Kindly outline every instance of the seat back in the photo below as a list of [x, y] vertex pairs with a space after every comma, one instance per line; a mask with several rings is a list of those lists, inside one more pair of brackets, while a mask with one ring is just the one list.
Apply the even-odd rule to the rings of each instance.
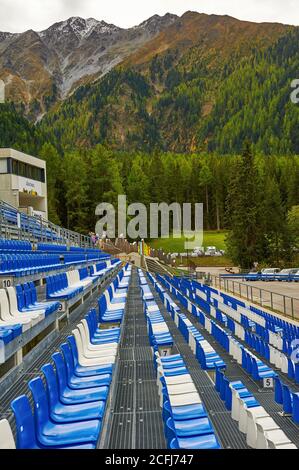
[[50, 408], [54, 408], [55, 406], [59, 401], [59, 392], [58, 387], [57, 376], [54, 370], [54, 368], [52, 364], [49, 363], [44, 365], [41, 369], [45, 377], [46, 381], [48, 396], [49, 400]]
[[282, 384], [278, 376], [276, 377], [275, 378], [275, 402], [282, 405], [283, 403], [283, 393]]
[[6, 322], [12, 321], [12, 319], [10, 313], [10, 308], [6, 292], [4, 289], [0, 289], [0, 315], [2, 320]]
[[60, 348], [63, 354], [66, 366], [66, 368], [68, 380], [70, 380], [74, 372], [74, 364], [73, 357], [71, 352], [70, 347], [68, 343], [65, 343], [61, 344]]
[[42, 379], [38, 377], [28, 382], [28, 386], [32, 394], [34, 402], [34, 414], [36, 426], [38, 433], [42, 428], [49, 420], [49, 403], [48, 398]]
[[292, 400], [291, 394], [289, 389], [287, 385], [283, 384], [282, 386], [283, 396], [283, 409], [286, 414], [292, 414], [293, 409]]
[[31, 296], [31, 290], [28, 284], [24, 284], [23, 286], [23, 290], [24, 294], [25, 305], [27, 308], [30, 307], [33, 303]]
[[16, 291], [14, 287], [9, 287], [8, 289], [7, 287], [7, 291], [10, 307], [10, 311], [12, 316], [16, 316], [19, 312], [18, 308], [18, 304], [17, 300]]
[[0, 423], [0, 450], [12, 450], [16, 449], [15, 443], [11, 428], [8, 421], [6, 420], [1, 420]]
[[14, 413], [15, 420], [16, 424], [17, 442], [17, 449], [32, 449], [37, 448], [37, 444], [35, 426], [34, 418], [28, 397], [25, 395], [23, 395], [14, 400], [11, 404], [11, 407]]
[[30, 281], [29, 286], [31, 290], [31, 294], [32, 302], [33, 304], [37, 302], [37, 295], [36, 288], [33, 282], [31, 282]]
[[[82, 323], [81, 321], [81, 323], [77, 325], [77, 329], [79, 330], [81, 337], [83, 345], [87, 345], [86, 346], [90, 343], [89, 330], [88, 330], [88, 334], [87, 336], [86, 330]], [[88, 327], [86, 328], [88, 329]]]
[[58, 382], [60, 394], [62, 394], [67, 385], [67, 377], [66, 366], [63, 357], [61, 353], [56, 353], [52, 355], [52, 358], [55, 364], [57, 377], [58, 378]]
[[78, 356], [78, 351], [76, 341], [74, 336], [72, 335], [71, 335], [67, 338], [70, 345], [72, 355], [74, 363], [74, 367], [76, 367], [78, 364], [79, 359]]
[[292, 417], [293, 419], [296, 424], [299, 424], [299, 397], [297, 393], [294, 393], [293, 396], [293, 413]]
[[105, 295], [103, 294], [99, 299], [98, 301], [99, 309], [100, 316], [105, 314], [105, 313], [107, 309], [107, 303]]

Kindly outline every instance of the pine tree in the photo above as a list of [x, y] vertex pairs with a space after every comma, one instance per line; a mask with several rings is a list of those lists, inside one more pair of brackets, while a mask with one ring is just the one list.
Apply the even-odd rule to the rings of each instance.
[[55, 147], [51, 144], [47, 142], [42, 147], [38, 155], [46, 161], [47, 169], [47, 179], [48, 201], [48, 216], [50, 221], [58, 225], [62, 224], [59, 215], [60, 211], [59, 202], [61, 199], [61, 194], [62, 182], [61, 177], [62, 163], [61, 158], [58, 153]]
[[227, 221], [231, 230], [227, 242], [228, 252], [234, 262], [245, 269], [250, 269], [254, 262], [258, 260], [261, 240], [261, 236], [259, 224], [260, 208], [259, 194], [257, 184], [258, 180], [253, 155], [250, 144], [246, 142], [242, 157], [238, 160], [230, 181], [229, 194], [227, 201]]

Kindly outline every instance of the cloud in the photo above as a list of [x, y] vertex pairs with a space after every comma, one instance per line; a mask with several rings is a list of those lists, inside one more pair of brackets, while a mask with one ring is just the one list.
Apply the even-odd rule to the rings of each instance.
[[20, 32], [28, 29], [41, 30], [46, 28], [55, 22], [63, 20], [71, 16], [93, 17], [113, 23], [119, 26], [127, 27], [135, 25], [157, 13], [161, 15], [169, 12], [181, 15], [186, 11], [190, 10], [208, 13], [225, 14], [252, 21], [273, 21], [299, 25], [299, 11], [297, 0], [177, 0], [152, 0], [148, 2], [144, 0], [62, 0], [0, 0], [0, 31]]

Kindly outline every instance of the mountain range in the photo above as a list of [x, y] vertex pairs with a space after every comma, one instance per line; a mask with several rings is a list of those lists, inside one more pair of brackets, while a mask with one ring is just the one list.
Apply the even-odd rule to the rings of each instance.
[[41, 32], [30, 31], [20, 34], [0, 33], [0, 76], [6, 84], [7, 96], [28, 119], [37, 123], [38, 132], [62, 150], [78, 146], [87, 147], [101, 142], [115, 149], [169, 150], [178, 152], [213, 151], [228, 153], [240, 152], [245, 139], [250, 139], [259, 151], [265, 153], [299, 153], [299, 137], [298, 130], [299, 109], [290, 102], [291, 81], [296, 78], [299, 68], [299, 54], [298, 50], [299, 28], [275, 23], [255, 23], [237, 20], [231, 17], [187, 12], [180, 17], [170, 14], [161, 17], [156, 15], [134, 28], [124, 29], [91, 18], [85, 19], [74, 17], [56, 24]]
[[155, 16], [133, 28], [123, 29], [111, 24], [91, 18], [87, 19], [72, 17], [65, 21], [56, 23], [44, 31], [38, 32], [30, 30], [20, 34], [0, 33], [0, 76], [7, 85], [7, 96], [25, 103], [29, 112], [32, 106], [36, 114], [45, 112], [54, 101], [66, 98], [79, 84], [94, 80], [104, 75], [177, 19], [175, 15], [168, 14], [163, 17]]

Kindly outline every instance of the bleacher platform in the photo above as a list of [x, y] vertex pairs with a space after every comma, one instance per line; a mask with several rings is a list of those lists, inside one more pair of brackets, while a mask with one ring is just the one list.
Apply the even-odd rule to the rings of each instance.
[[246, 303], [234, 297], [193, 280], [146, 272], [121, 262], [96, 249], [48, 241], [0, 240], [0, 277], [2, 281], [0, 292], [0, 449], [156, 449], [183, 450], [262, 449], [296, 449], [299, 445], [299, 367], [294, 356], [293, 340], [299, 339], [299, 326]]

